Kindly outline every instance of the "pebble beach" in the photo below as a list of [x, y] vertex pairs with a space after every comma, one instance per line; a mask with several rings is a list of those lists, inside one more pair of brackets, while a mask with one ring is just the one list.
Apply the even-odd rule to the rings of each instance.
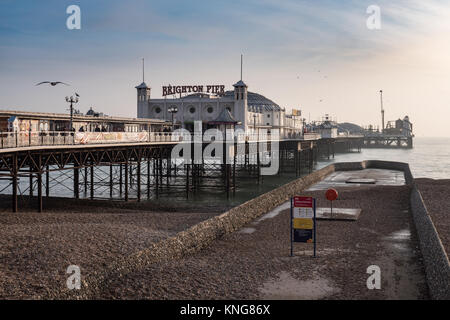
[[[426, 299], [428, 295], [422, 260], [409, 207], [409, 186], [378, 186], [339, 190], [340, 196], [335, 207], [361, 207], [362, 213], [358, 221], [318, 221], [318, 258], [313, 258], [311, 244], [295, 244], [294, 257], [289, 257], [289, 211], [285, 210], [271, 218], [252, 222], [243, 229], [217, 239], [207, 248], [195, 254], [152, 264], [144, 269], [124, 274], [110, 274], [111, 280], [91, 299], [404, 299]], [[72, 264], [79, 265], [84, 279], [89, 283], [90, 275], [105, 269], [114, 261], [136, 252], [220, 213], [224, 208], [203, 212], [198, 208], [191, 208], [191, 212], [182, 212], [178, 209], [161, 211], [144, 209], [138, 204], [130, 207], [98, 206], [88, 211], [81, 202], [78, 207], [55, 208], [46, 213], [22, 212], [14, 214], [4, 211], [0, 213], [1, 237], [0, 296], [5, 299], [27, 298], [32, 299], [48, 298], [50, 291], [63, 290], [67, 279], [66, 268]], [[367, 278], [366, 267], [372, 264], [379, 264], [385, 272], [382, 291], [367, 290], [365, 283]], [[320, 190], [304, 193], [317, 197], [319, 206], [329, 205]], [[441, 181], [430, 181], [427, 188], [436, 185], [442, 189]]]

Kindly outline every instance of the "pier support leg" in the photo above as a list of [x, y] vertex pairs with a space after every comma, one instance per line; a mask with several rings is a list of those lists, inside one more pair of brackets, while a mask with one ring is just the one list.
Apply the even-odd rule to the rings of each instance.
[[113, 164], [110, 164], [110, 170], [109, 174], [110, 178], [109, 181], [110, 196], [111, 200], [113, 197]]
[[90, 170], [90, 198], [93, 199], [94, 197], [94, 163], [92, 160]]
[[140, 155], [137, 160], [137, 201], [140, 202], [141, 200], [141, 160]]
[[43, 210], [42, 188], [42, 157], [43, 156], [39, 155], [38, 166], [39, 166], [37, 176], [37, 188], [38, 196], [37, 194], [38, 200], [38, 212], [42, 212]]
[[155, 189], [157, 199], [159, 196], [159, 179], [157, 175], [158, 171], [157, 164], [158, 166], [158, 162], [157, 159], [153, 159], [153, 177], [155, 184]]
[[33, 168], [30, 162], [29, 172], [30, 176], [29, 174], [29, 190], [30, 200], [33, 196]]
[[75, 199], [79, 199], [79, 169], [77, 168], [72, 169], [75, 171], [73, 173], [74, 181], [73, 187], [74, 191], [74, 195]]
[[150, 165], [150, 161], [151, 160], [147, 159], [147, 199], [150, 199], [150, 172], [151, 168]]
[[125, 167], [124, 166], [125, 178], [124, 176], [125, 183], [125, 187], [124, 185], [125, 191], [125, 201], [128, 201], [129, 194], [128, 193], [128, 184], [129, 180], [128, 175], [129, 171], [128, 164], [128, 152], [126, 152]]
[[119, 168], [119, 190], [120, 198], [122, 197], [123, 189], [123, 185], [122, 187], [123, 181], [123, 177], [122, 179], [123, 172], [122, 163], [120, 163]]
[[85, 197], [87, 196], [87, 192], [88, 176], [88, 167], [85, 167], [84, 170], [84, 191]]
[[159, 161], [159, 175], [158, 173], [160, 181], [159, 182], [160, 187], [162, 190], [163, 180], [163, 164], [162, 153], [162, 149], [160, 154]]
[[260, 161], [260, 157], [259, 142], [257, 142], [257, 180], [259, 185], [260, 181], [260, 175], [261, 171], [260, 166], [261, 165]]
[[188, 200], [189, 194], [189, 171], [190, 165], [188, 164], [184, 165], [186, 166], [186, 197]]
[[46, 169], [46, 195], [47, 199], [49, 196], [50, 185], [49, 187], [50, 180], [49, 176], [50, 174], [49, 167], [47, 164]]
[[18, 168], [17, 161], [17, 155], [14, 155], [13, 157], [13, 161], [12, 184], [12, 210], [13, 212], [17, 212], [18, 210], [18, 202], [17, 191], [18, 187], [17, 176], [18, 171], [17, 166]]
[[237, 153], [237, 144], [234, 144], [234, 149], [233, 166], [233, 182], [232, 180], [233, 195], [235, 195], [236, 187], [236, 171]]

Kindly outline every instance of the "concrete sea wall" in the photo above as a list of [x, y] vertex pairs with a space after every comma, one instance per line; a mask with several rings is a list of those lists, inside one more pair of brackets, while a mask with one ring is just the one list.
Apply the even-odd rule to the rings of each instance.
[[415, 184], [414, 183], [411, 193], [410, 203], [413, 216], [420, 243], [421, 252], [423, 257], [430, 294], [433, 299], [444, 300], [450, 300], [450, 266], [448, 257], [440, 239], [437, 231], [433, 223], [420, 193]]

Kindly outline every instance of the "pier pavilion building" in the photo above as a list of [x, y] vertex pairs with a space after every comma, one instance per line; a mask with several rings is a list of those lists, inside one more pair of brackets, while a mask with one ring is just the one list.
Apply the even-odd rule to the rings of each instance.
[[225, 91], [225, 86], [173, 86], [163, 87], [163, 98], [151, 99], [151, 88], [144, 82], [137, 86], [137, 117], [171, 121], [190, 131], [194, 131], [194, 121], [201, 121], [203, 130], [218, 127], [221, 119], [225, 118], [229, 121], [236, 121], [236, 129], [242, 129], [251, 134], [262, 128], [269, 132], [273, 129], [279, 129], [280, 137], [285, 138], [301, 136], [303, 131], [303, 123], [300, 110], [293, 109], [289, 114], [286, 109], [271, 100], [260, 94], [248, 91], [248, 86], [241, 80], [233, 85], [233, 90]]

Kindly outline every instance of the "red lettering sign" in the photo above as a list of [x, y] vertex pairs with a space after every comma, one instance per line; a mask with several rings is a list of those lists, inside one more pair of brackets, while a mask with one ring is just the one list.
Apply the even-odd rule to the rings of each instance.
[[188, 86], [172, 86], [168, 85], [170, 86], [163, 86], [162, 89], [163, 93], [161, 94], [164, 96], [177, 94], [184, 93], [192, 93], [190, 92], [199, 93], [203, 93], [201, 92], [210, 93], [219, 95], [223, 95], [225, 92], [225, 86], [223, 85], [209, 85], [205, 86], [206, 88], [206, 92], [204, 90], [204, 86], [202, 85]]
[[294, 199], [294, 207], [301, 207], [312, 208], [313, 206], [313, 198], [311, 197], [295, 196]]

